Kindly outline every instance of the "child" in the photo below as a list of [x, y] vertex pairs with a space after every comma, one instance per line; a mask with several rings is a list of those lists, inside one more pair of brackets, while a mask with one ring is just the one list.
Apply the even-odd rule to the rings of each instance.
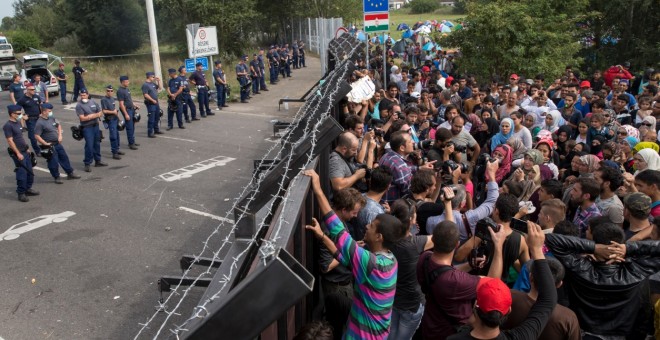
[[593, 113], [590, 119], [591, 126], [588, 130], [587, 139], [587, 145], [589, 145], [591, 140], [596, 136], [600, 135], [604, 137], [608, 140], [612, 138], [615, 135], [605, 125], [606, 121], [604, 116], [600, 113]]
[[647, 96], [644, 96], [639, 99], [638, 103], [640, 108], [631, 112], [631, 116], [633, 117], [635, 127], [639, 127], [642, 123], [644, 118], [651, 115], [653, 111], [651, 108], [651, 98]]

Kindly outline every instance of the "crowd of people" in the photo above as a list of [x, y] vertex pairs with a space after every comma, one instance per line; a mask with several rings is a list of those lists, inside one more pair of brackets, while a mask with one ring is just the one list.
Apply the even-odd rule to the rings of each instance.
[[[185, 66], [168, 69], [169, 80], [165, 83], [153, 72], [147, 72], [138, 98], [133, 98], [129, 86], [131, 81], [127, 75], [119, 76], [119, 87], [105, 86], [105, 94], [98, 102], [90, 96], [84, 81], [84, 75], [87, 71], [77, 59], [71, 70], [74, 80], [72, 99], [80, 124], [72, 128], [73, 139], [84, 140], [84, 172], [92, 172], [92, 163], [96, 167], [108, 166], [101, 156], [102, 127], [108, 131], [112, 158], [118, 160], [125, 154], [121, 149], [120, 132], [125, 130], [129, 149], [137, 151], [139, 146], [135, 138], [135, 124], [141, 120], [139, 101], [143, 101], [146, 111], [147, 137], [152, 138], [164, 133], [160, 128], [164, 108], [167, 113], [167, 130], [173, 129], [175, 117], [178, 128], [185, 129], [185, 124], [200, 120], [193, 98], [196, 93], [200, 118], [216, 115], [210, 107], [211, 81], [215, 86], [217, 111], [227, 107], [227, 99], [230, 95], [230, 87], [221, 61], [215, 60], [211, 80], [207, 80], [202, 63], [196, 63], [194, 72], [188, 75]], [[9, 119], [2, 127], [8, 146], [8, 153], [14, 162], [16, 174], [18, 201], [29, 202], [28, 196], [36, 196], [40, 193], [32, 188], [34, 177], [33, 167], [40, 156], [46, 160], [49, 171], [56, 184], [63, 184], [61, 167], [69, 180], [79, 179], [62, 144], [64, 132], [59, 120], [53, 115], [53, 107], [47, 86], [38, 73], [28, 82], [22, 82], [20, 74], [15, 74], [9, 88], [9, 95], [12, 105], [7, 106]], [[237, 80], [240, 85], [240, 103], [247, 103], [251, 96], [268, 90], [266, 84], [266, 70], [271, 85], [278, 84], [278, 77], [287, 78], [292, 77], [292, 70], [305, 67], [305, 46], [301, 40], [291, 44], [271, 45], [267, 52], [263, 48], [254, 54], [250, 62], [247, 55], [242, 56], [235, 68]], [[67, 76], [64, 63], [53, 73], [58, 82], [62, 105], [67, 105]], [[163, 89], [167, 95], [167, 107], [160, 107], [159, 94]], [[27, 142], [22, 133], [27, 132]]]
[[[318, 238], [322, 293], [326, 323], [315, 323], [314, 330], [323, 329], [326, 339], [331, 328], [335, 339], [652, 339], [660, 334], [660, 240], [660, 150], [656, 117], [660, 117], [659, 72], [650, 68], [635, 76], [627, 63], [585, 76], [570, 66], [557, 78], [511, 74], [506, 78], [480, 79], [461, 73], [457, 63], [441, 52], [412, 64], [395, 64], [375, 53], [370, 61], [358, 60], [351, 81], [368, 76], [376, 87], [373, 96], [360, 102], [342, 100], [339, 120], [344, 128], [328, 158], [328, 178], [321, 178], [312, 170], [303, 171], [310, 180], [323, 217], [306, 227]], [[328, 180], [331, 189], [324, 193], [321, 182]]]

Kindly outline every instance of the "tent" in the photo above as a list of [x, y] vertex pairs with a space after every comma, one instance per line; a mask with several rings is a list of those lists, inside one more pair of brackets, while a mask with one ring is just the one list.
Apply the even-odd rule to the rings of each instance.
[[358, 40], [363, 41], [363, 42], [367, 40], [367, 36], [366, 36], [365, 32], [361, 31], [358, 31], [356, 37]]
[[405, 39], [402, 39], [398, 41], [393, 45], [392, 50], [393, 51], [397, 53], [404, 53], [406, 49], [406, 43]]
[[397, 30], [400, 31], [409, 30], [409, 26], [407, 24], [403, 23], [402, 23], [398, 25]]
[[440, 27], [440, 32], [445, 33], [451, 33], [451, 28], [445, 24], [441, 24]]
[[442, 23], [447, 26], [450, 27], [454, 27], [454, 25], [451, 21], [447, 20], [443, 20]]
[[429, 41], [421, 48], [426, 51], [430, 51], [434, 48], [436, 48], [436, 44], [433, 42]]
[[402, 38], [411, 38], [413, 35], [413, 31], [411, 29], [407, 29], [409, 30], [404, 31], [402, 35]]
[[431, 28], [428, 26], [420, 26], [415, 32], [422, 34], [430, 34], [431, 32]]

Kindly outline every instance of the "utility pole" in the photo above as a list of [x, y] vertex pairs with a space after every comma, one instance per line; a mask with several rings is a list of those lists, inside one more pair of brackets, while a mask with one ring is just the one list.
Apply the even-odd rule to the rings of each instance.
[[153, 0], [146, 0], [146, 9], [147, 13], [149, 30], [150, 40], [152, 52], [152, 56], [154, 67], [154, 71], [155, 75], [161, 79], [161, 91], [164, 87], [164, 80], [162, 76], [158, 42], [153, 4]]

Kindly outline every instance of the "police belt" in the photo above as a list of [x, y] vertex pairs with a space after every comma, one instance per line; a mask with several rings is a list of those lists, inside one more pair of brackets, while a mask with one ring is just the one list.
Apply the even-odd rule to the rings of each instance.
[[207, 87], [207, 85], [197, 85], [196, 87], [199, 89], [206, 89]]

